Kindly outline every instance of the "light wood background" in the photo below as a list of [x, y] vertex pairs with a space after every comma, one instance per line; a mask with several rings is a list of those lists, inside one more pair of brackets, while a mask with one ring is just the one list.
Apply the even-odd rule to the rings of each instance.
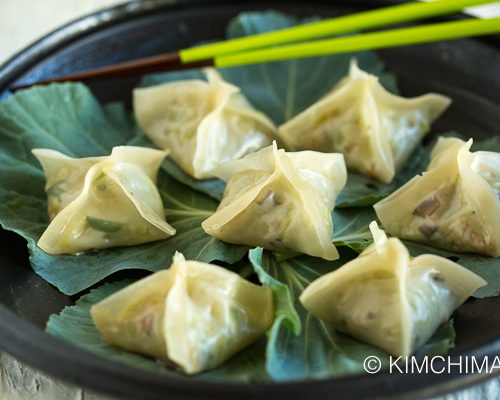
[[55, 28], [69, 22], [73, 19], [95, 11], [104, 8], [125, 2], [125, 0], [0, 0], [0, 64], [17, 52], [42, 36], [50, 32]]

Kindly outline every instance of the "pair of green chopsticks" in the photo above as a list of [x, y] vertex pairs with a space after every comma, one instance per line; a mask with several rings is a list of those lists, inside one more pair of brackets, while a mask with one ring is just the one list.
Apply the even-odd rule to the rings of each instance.
[[[473, 6], [494, 2], [499, 0], [438, 0], [429, 3], [413, 2], [325, 20], [268, 33], [230, 40], [119, 64], [112, 65], [44, 81], [35, 82], [37, 84], [61, 81], [82, 80], [159, 71], [193, 68], [204, 66], [229, 67], [282, 60], [403, 46], [500, 33], [500, 17], [482, 20], [472, 19], [360, 34], [344, 37], [315, 40], [314, 39], [342, 34], [360, 30], [373, 28], [448, 14]], [[14, 90], [31, 85], [13, 87]]]
[[[363, 34], [353, 36], [313, 41], [297, 44], [287, 44], [302, 41], [367, 29], [443, 15], [462, 10], [468, 7], [494, 2], [496, 0], [440, 0], [429, 3], [409, 3], [331, 19], [269, 33], [246, 37], [180, 51], [180, 58], [183, 63], [204, 60], [212, 58], [216, 67], [226, 67], [291, 59], [367, 50], [371, 50], [477, 36], [500, 33], [500, 18], [480, 20], [475, 19], [442, 23]], [[285, 46], [265, 48], [281, 44]]]

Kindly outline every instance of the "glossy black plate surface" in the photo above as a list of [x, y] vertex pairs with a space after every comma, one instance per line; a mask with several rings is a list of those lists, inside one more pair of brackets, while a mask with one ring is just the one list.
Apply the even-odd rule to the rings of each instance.
[[[367, 375], [330, 380], [293, 383], [244, 385], [198, 381], [194, 378], [173, 379], [108, 361], [78, 349], [44, 333], [43, 328], [50, 314], [58, 312], [74, 300], [63, 295], [32, 272], [24, 240], [12, 233], [0, 230], [0, 348], [43, 371], [73, 383], [125, 399], [250, 399], [367, 398], [380, 397], [415, 398], [453, 391], [492, 376], [448, 374], [391, 375], [387, 374]], [[149, 1], [135, 2], [84, 18], [57, 31], [16, 56], [0, 69], [0, 99], [7, 96], [7, 87], [17, 81], [30, 81], [185, 47], [203, 40], [223, 38], [226, 23], [241, 11], [274, 9], [302, 16], [319, 15], [326, 17], [351, 12], [370, 6], [387, 4], [392, 2], [358, 1], [287, 1], [230, 2], [216, 1]], [[486, 40], [468, 40], [380, 51], [389, 68], [398, 78], [401, 91], [406, 97], [433, 91], [453, 97], [453, 106], [435, 126], [435, 131], [457, 130], [475, 137], [485, 137], [500, 134], [500, 38], [490, 38]], [[455, 314], [455, 325], [458, 336], [454, 356], [473, 354], [479, 357], [500, 355], [500, 298], [467, 301]], [[90, 83], [91, 88], [102, 102], [117, 100], [130, 102], [131, 89], [139, 80], [131, 78]]]

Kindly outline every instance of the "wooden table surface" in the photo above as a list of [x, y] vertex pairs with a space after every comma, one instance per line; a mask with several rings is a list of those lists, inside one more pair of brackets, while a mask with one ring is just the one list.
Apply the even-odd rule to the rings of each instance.
[[[0, 64], [17, 52], [35, 40], [57, 27], [78, 17], [106, 7], [125, 2], [125, 0], [0, 0]], [[109, 398], [72, 386], [51, 378], [19, 362], [6, 354], [0, 353], [0, 400], [109, 400]], [[440, 400], [493, 400], [500, 399], [500, 379], [493, 379], [480, 386], [441, 398]], [[487, 6], [477, 7], [470, 13], [479, 16], [500, 15], [500, 2]]]

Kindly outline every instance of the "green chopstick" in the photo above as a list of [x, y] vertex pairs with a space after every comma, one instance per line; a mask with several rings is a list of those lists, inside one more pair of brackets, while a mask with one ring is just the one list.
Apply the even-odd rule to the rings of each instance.
[[214, 62], [215, 67], [228, 67], [292, 59], [327, 55], [368, 50], [373, 50], [394, 47], [427, 43], [439, 41], [486, 35], [500, 33], [500, 17], [482, 20], [476, 19], [442, 23], [363, 34], [331, 39], [321, 40], [304, 43], [233, 54], [225, 56], [215, 57]]
[[218, 56], [281, 44], [290, 43], [346, 33], [364, 29], [374, 28], [391, 24], [413, 21], [425, 18], [447, 14], [462, 10], [468, 7], [494, 2], [499, 0], [440, 0], [431, 2], [413, 2], [339, 17], [272, 32], [241, 38], [234, 39], [198, 47], [185, 49], [179, 52], [180, 60], [184, 63], [210, 59]]

